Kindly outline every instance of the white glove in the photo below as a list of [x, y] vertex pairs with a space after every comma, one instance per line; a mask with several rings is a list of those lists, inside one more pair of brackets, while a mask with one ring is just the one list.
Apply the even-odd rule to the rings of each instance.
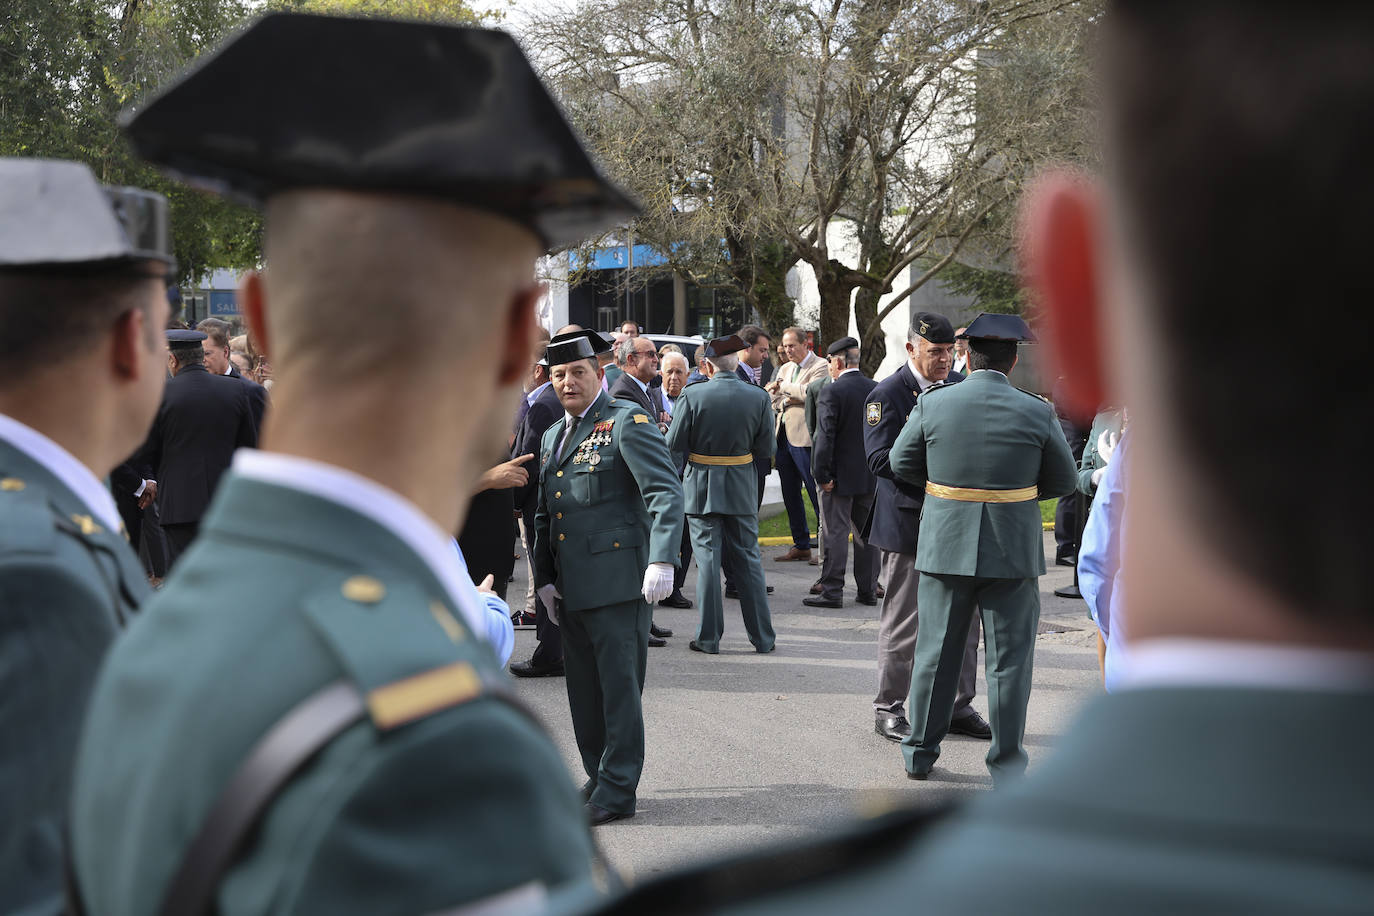
[[1120, 432], [1104, 431], [1099, 436], [1097, 442], [1097, 448], [1098, 454], [1104, 464], [1109, 463], [1116, 447], [1120, 440], [1121, 436]]
[[1102, 479], [1105, 475], [1107, 469], [1105, 467], [1094, 470], [1090, 476], [1091, 484], [1094, 488], [1099, 487]]
[[645, 571], [642, 589], [643, 597], [648, 603], [652, 604], [668, 596], [673, 590], [674, 568], [671, 564], [659, 562], [649, 564]]
[[561, 599], [561, 595], [553, 584], [548, 584], [537, 589], [538, 596], [545, 606], [550, 621], [558, 625], [557, 613], [555, 599]]

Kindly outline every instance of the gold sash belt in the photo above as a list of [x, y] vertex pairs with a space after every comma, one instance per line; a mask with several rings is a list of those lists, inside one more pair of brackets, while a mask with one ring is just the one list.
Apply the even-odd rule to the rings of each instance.
[[986, 503], [1014, 503], [1039, 499], [1038, 486], [1002, 490], [956, 487], [942, 485], [927, 481], [925, 490], [927, 494], [941, 498], [958, 501]]
[[696, 464], [718, 466], [738, 466], [752, 463], [754, 457], [750, 454], [731, 456], [712, 456], [695, 453], [689, 453], [689, 460]]

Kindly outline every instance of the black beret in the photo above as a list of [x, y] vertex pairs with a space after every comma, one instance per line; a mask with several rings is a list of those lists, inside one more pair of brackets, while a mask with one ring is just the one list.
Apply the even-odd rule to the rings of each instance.
[[1035, 338], [1028, 325], [1019, 315], [982, 313], [959, 335], [960, 339], [1015, 341], [1033, 341]]
[[413, 194], [492, 211], [528, 227], [550, 247], [567, 245], [634, 217], [640, 209], [627, 195], [604, 178], [514, 40], [502, 31], [429, 23], [274, 12], [260, 18], [148, 100], [120, 117], [136, 153], [197, 184], [255, 204], [282, 190], [312, 187]]
[[911, 331], [931, 343], [938, 344], [953, 344], [955, 339], [953, 328], [948, 318], [937, 313], [925, 312], [918, 312], [912, 315], [911, 324]]
[[77, 162], [28, 158], [0, 158], [0, 268], [87, 267], [151, 259], [176, 267], [171, 247], [167, 203], [162, 195], [136, 188], [101, 186], [88, 166]]
[[827, 349], [827, 355], [832, 356], [839, 355], [850, 349], [860, 348], [860, 342], [851, 336], [847, 336], [834, 341]]

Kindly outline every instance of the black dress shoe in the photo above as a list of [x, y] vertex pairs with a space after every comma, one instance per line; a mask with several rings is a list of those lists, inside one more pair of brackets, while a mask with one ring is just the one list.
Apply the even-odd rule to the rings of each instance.
[[667, 644], [666, 640], [656, 636], [650, 635], [646, 644], [650, 647], [665, 647]]
[[684, 597], [680, 590], [676, 590], [671, 594], [658, 602], [659, 606], [681, 609], [687, 609], [692, 607], [692, 602]]
[[904, 716], [878, 715], [875, 721], [875, 732], [890, 741], [901, 742], [911, 734], [911, 725]]
[[841, 599], [833, 599], [816, 596], [804, 597], [802, 603], [808, 606], [826, 608], [843, 608], [843, 603]]
[[773, 594], [774, 592], [774, 587], [770, 585], [766, 586], [766, 590], [767, 594]]
[[1072, 557], [1056, 557], [1055, 564], [1058, 566], [1072, 567], [1076, 565], [1076, 558]]
[[709, 650], [703, 647], [696, 641], [693, 640], [689, 642], [689, 649], [693, 651], [708, 654], [718, 654], [718, 650]]
[[969, 715], [952, 721], [949, 728], [950, 734], [957, 734], [984, 740], [991, 740], [992, 734], [990, 726], [982, 716], [975, 711]]
[[812, 595], [820, 595], [823, 591], [823, 587], [820, 579], [819, 579], [810, 586], [809, 593]]
[[874, 595], [867, 595], [859, 594], [856, 599], [857, 603], [868, 606], [874, 606], [878, 605], [878, 598]]
[[671, 638], [673, 635], [673, 631], [669, 628], [661, 627], [656, 624], [651, 622], [651, 627], [650, 632], [651, 636], [661, 638]]
[[589, 824], [593, 826], [601, 825], [617, 820], [630, 818], [634, 816], [634, 812], [622, 813], [613, 812], [588, 802], [585, 806]]
[[929, 771], [921, 772], [915, 772], [907, 771], [907, 775], [908, 779], [922, 781], [926, 781], [929, 776]]
[[732, 587], [728, 587], [724, 589], [724, 598], [739, 600], [739, 595], [738, 590]]
[[556, 664], [544, 666], [534, 664], [532, 660], [511, 664], [509, 669], [511, 674], [518, 677], [528, 678], [564, 676], [565, 671], [562, 661]]

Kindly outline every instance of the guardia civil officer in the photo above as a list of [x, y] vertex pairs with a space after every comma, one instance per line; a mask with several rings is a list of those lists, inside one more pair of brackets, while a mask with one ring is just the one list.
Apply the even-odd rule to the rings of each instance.
[[[910, 734], [906, 705], [918, 628], [917, 575], [915, 561], [920, 514], [925, 492], [894, 477], [887, 455], [922, 393], [935, 386], [959, 383], [964, 378], [951, 370], [955, 335], [948, 319], [936, 313], [920, 312], [913, 314], [906, 344], [907, 361], [874, 387], [865, 406], [864, 443], [869, 465], [877, 479], [873, 512], [869, 518], [867, 540], [883, 551], [881, 564], [886, 590], [880, 614], [878, 645], [879, 690], [873, 702], [876, 733], [891, 741], [900, 741]], [[952, 731], [977, 738], [990, 738], [988, 725], [971, 705], [975, 690], [978, 633], [971, 630], [965, 652]]]
[[611, 399], [601, 388], [603, 373], [597, 363], [596, 331], [555, 335], [546, 351], [553, 385], [564, 410], [564, 419], [545, 432], [541, 446], [535, 536], [535, 585], [562, 629], [566, 683], [575, 736], [588, 780], [583, 788], [587, 819], [594, 825], [633, 816], [645, 749], [641, 696], [644, 684], [652, 604], [671, 593], [683, 521], [682, 486], [655, 419], [634, 402]]
[[776, 446], [770, 400], [764, 390], [744, 382], [737, 376], [738, 352], [747, 346], [740, 337], [732, 335], [707, 342], [704, 356], [712, 372], [709, 382], [685, 388], [676, 406], [668, 437], [668, 449], [687, 458], [683, 485], [698, 571], [698, 601], [702, 611], [696, 638], [688, 644], [693, 650], [717, 655], [724, 626], [719, 570], [724, 559], [730, 563], [748, 638], [758, 653], [773, 652], [775, 640], [760, 558], [757, 530], [757, 483], [754, 461], [769, 462]]
[[79, 755], [70, 815], [76, 888], [92, 914], [440, 912], [498, 896], [504, 904], [534, 906], [547, 889], [584, 881], [594, 872], [593, 846], [580, 803], [557, 750], [534, 718], [506, 695], [507, 682], [486, 633], [486, 608], [452, 543], [477, 476], [504, 456], [516, 401], [534, 344], [535, 262], [542, 251], [631, 216], [635, 208], [602, 179], [512, 39], [504, 33], [432, 24], [280, 14], [261, 18], [132, 115], [127, 130], [137, 152], [190, 178], [265, 205], [265, 271], [246, 280], [240, 292], [249, 329], [278, 369], [260, 451], [240, 449], [201, 525], [198, 543], [108, 658], [93, 697]]
[[[1019, 316], [982, 314], [966, 328], [972, 371], [963, 384], [936, 388], [922, 395], [888, 455], [894, 477], [925, 492], [915, 564], [920, 573], [917, 598], [922, 611], [908, 704], [912, 717], [912, 734], [901, 743], [909, 776], [925, 780], [936, 760], [955, 707], [964, 648], [975, 614], [981, 614], [987, 647], [986, 662], [992, 741], [986, 760], [995, 783], [1002, 783], [1024, 771], [1028, 759], [1022, 746], [1039, 612], [1038, 577], [1045, 572], [1039, 500], [1062, 496], [1076, 487], [1077, 470], [1053, 409], [1043, 399], [1014, 387], [1008, 377], [1017, 362], [1017, 342], [1031, 339], [1030, 329]], [[976, 450], [978, 461], [967, 460]]]
[[139, 189], [102, 187], [86, 165], [60, 160], [0, 159], [0, 736], [0, 912], [57, 913], [61, 908], [63, 819], [81, 718], [99, 665], [112, 640], [150, 591], [140, 563], [124, 537], [116, 504], [102, 480], [139, 445], [156, 411], [165, 377], [162, 329], [167, 319], [166, 278], [173, 266], [164, 198]]

